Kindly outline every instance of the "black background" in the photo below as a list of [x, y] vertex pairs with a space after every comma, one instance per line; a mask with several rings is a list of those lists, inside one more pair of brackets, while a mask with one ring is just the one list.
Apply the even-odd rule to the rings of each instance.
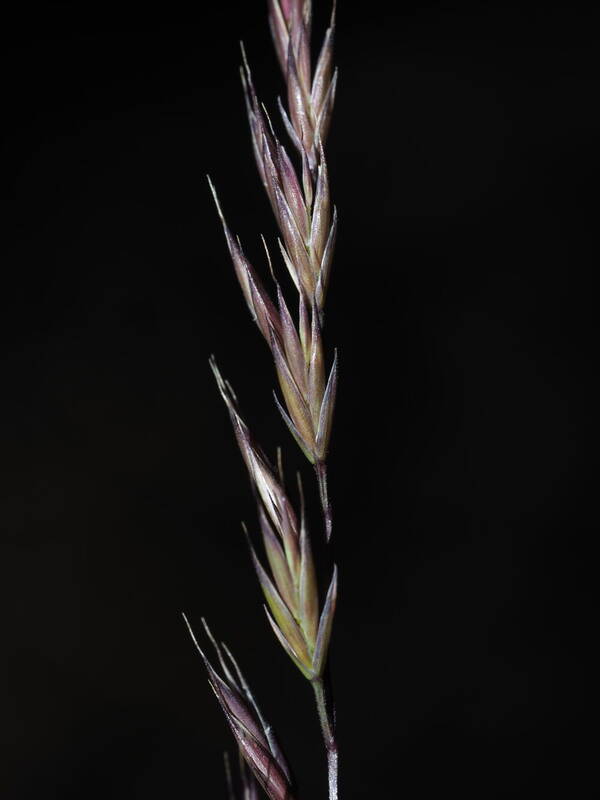
[[[339, 612], [333, 648], [344, 800], [368, 797], [541, 797], [552, 788], [583, 798], [594, 755], [587, 737], [586, 655], [595, 630], [585, 569], [597, 527], [595, 452], [591, 439], [595, 371], [593, 266], [597, 258], [598, 124], [597, 19], [571, 6], [431, 3], [340, 3], [337, 57], [341, 82], [329, 147], [332, 186], [340, 215], [339, 245], [328, 307], [327, 342], [340, 347], [341, 381], [331, 460], [331, 489], [336, 509], [335, 556], [341, 568]], [[235, 386], [248, 419], [268, 450], [283, 442], [290, 472], [302, 465], [272, 405], [273, 374], [264, 344], [251, 324], [232, 272], [204, 176], [212, 173], [230, 223], [262, 270], [260, 231], [273, 241], [274, 224], [254, 170], [237, 71], [239, 38], [244, 38], [262, 96], [271, 110], [281, 86], [262, 3], [168, 4], [158, 11], [140, 4], [90, 3], [22, 7], [3, 19], [3, 155], [10, 203], [4, 215], [2, 287], [2, 557], [3, 623], [2, 793], [4, 799], [225, 797], [221, 754], [231, 740], [179, 615], [185, 609], [197, 628], [204, 614], [237, 655], [291, 757], [302, 797], [324, 797], [324, 767], [309, 690], [268, 632], [238, 521], [255, 522], [249, 487], [206, 361], [212, 352]], [[317, 28], [321, 33], [328, 10], [318, 3]]]

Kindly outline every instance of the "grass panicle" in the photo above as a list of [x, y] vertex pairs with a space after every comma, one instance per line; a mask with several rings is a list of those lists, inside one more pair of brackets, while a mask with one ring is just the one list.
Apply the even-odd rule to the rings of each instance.
[[[257, 93], [246, 53], [242, 45], [241, 76], [255, 162], [278, 227], [277, 247], [281, 262], [275, 263], [263, 238], [271, 284], [268, 288], [227, 223], [213, 182], [209, 181], [233, 266], [250, 314], [271, 352], [280, 395], [275, 392], [275, 403], [289, 431], [315, 470], [327, 542], [332, 534], [332, 512], [327, 487], [327, 461], [338, 383], [338, 355], [327, 358], [324, 343], [325, 302], [329, 286], [338, 221], [332, 198], [324, 146], [330, 126], [338, 77], [333, 62], [335, 3], [313, 72], [311, 62], [312, 3], [308, 0], [268, 0], [269, 26], [286, 87], [287, 111], [280, 97], [277, 101], [283, 127], [293, 145], [291, 152], [283, 145]], [[256, 503], [264, 557], [260, 558], [246, 530], [252, 561], [266, 602], [265, 613], [278, 641], [313, 689], [327, 757], [329, 800], [338, 799], [338, 752], [332, 703], [324, 688], [329, 684], [328, 657], [337, 599], [337, 567], [332, 563], [329, 586], [321, 603], [305, 510], [302, 483], [298, 475], [299, 514], [285, 491], [281, 453], [275, 470], [241, 415], [236, 395], [211, 356], [210, 365], [229, 414], [237, 442], [248, 471]], [[221, 674], [211, 665], [189, 628], [208, 672], [208, 678], [237, 743], [240, 760], [239, 782], [242, 800], [256, 800], [259, 785], [272, 800], [294, 800], [290, 771], [270, 726], [266, 723], [242, 674], [227, 647], [216, 642], [204, 622], [206, 634], [214, 646]], [[230, 800], [237, 797], [229, 761], [225, 764]], [[289, 273], [294, 300], [285, 297], [281, 273]]]

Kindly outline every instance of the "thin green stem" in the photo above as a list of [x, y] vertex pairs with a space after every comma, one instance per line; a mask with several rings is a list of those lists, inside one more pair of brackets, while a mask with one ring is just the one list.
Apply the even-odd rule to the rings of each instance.
[[318, 715], [320, 723], [327, 756], [328, 772], [329, 800], [338, 800], [338, 750], [333, 719], [328, 709], [325, 692], [325, 686], [322, 678], [316, 678], [311, 682], [315, 696]]

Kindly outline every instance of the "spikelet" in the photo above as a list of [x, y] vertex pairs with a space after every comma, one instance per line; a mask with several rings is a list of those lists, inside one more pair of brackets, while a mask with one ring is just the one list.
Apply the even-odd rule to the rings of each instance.
[[235, 435], [257, 497], [259, 524], [270, 573], [265, 569], [249, 539], [252, 558], [259, 582], [267, 603], [267, 616], [277, 638], [284, 649], [308, 680], [321, 679], [326, 662], [337, 597], [337, 570], [335, 566], [323, 608], [320, 612], [316, 576], [302, 498], [299, 519], [282, 485], [282, 479], [277, 476], [264, 453], [256, 443], [240, 414], [234, 392], [221, 375], [214, 360], [210, 361], [219, 389], [228, 409]]
[[337, 73], [333, 68], [333, 43], [335, 23], [335, 2], [332, 11], [330, 25], [325, 35], [316, 67], [314, 77], [311, 81], [310, 54], [311, 20], [311, 3], [306, 0], [269, 0], [269, 22], [275, 47], [287, 87], [289, 116], [283, 112], [284, 123], [292, 140], [296, 145], [302, 158], [306, 155], [310, 168], [314, 171], [318, 162], [319, 144], [325, 141], [328, 132], [335, 96]]
[[[222, 676], [216, 671], [201, 648], [185, 615], [185, 622], [207, 669], [209, 683], [215, 694], [238, 746], [240, 754], [258, 782], [272, 800], [294, 800], [289, 769], [271, 727], [265, 720], [246, 681], [230, 651], [223, 643], [218, 644], [212, 635], [204, 618], [202, 621], [207, 635], [214, 647], [222, 670]], [[256, 797], [252, 780], [243, 770], [242, 777], [244, 788], [244, 800]]]
[[[327, 377], [325, 372], [322, 333], [318, 310], [314, 304], [308, 309], [303, 291], [299, 297], [299, 327], [296, 326], [280, 287], [276, 282], [277, 299], [275, 303], [262, 284], [255, 269], [245, 255], [240, 243], [232, 234], [225, 221], [214, 187], [211, 183], [232, 261], [247, 304], [254, 320], [270, 347], [285, 408], [276, 397], [276, 403], [287, 426], [309, 461], [315, 465], [325, 463], [330, 439], [338, 376], [337, 352]], [[299, 281], [304, 280], [296, 275]]]

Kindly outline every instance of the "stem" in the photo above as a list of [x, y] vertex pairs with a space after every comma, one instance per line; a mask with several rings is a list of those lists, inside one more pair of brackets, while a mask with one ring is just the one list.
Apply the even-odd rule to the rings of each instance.
[[324, 517], [326, 533], [326, 539], [328, 543], [330, 539], [332, 531], [332, 510], [328, 495], [327, 478], [327, 466], [325, 462], [320, 461], [315, 464], [315, 468], [317, 476], [321, 503]]
[[321, 726], [327, 756], [328, 770], [329, 800], [338, 800], [338, 749], [335, 737], [334, 723], [327, 707], [324, 683], [322, 678], [316, 678], [311, 682], [315, 695], [318, 715]]

